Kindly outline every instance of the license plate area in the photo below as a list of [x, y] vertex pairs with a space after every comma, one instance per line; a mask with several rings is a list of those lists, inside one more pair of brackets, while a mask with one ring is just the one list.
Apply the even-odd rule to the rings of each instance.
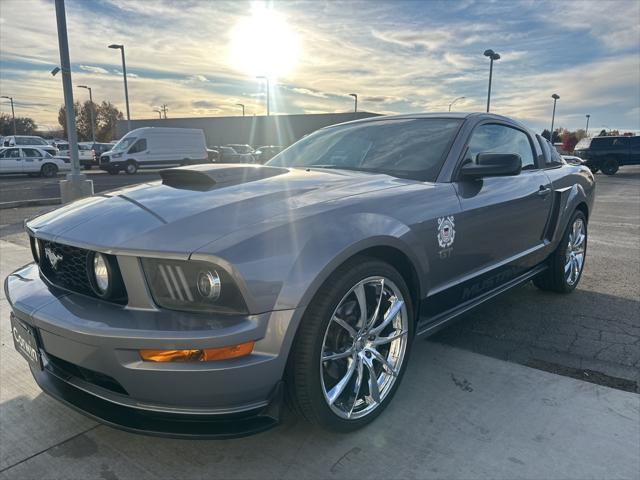
[[43, 369], [43, 367], [36, 330], [32, 327], [20, 321], [14, 315], [10, 315], [10, 320], [13, 340], [15, 349], [27, 360], [32, 368]]

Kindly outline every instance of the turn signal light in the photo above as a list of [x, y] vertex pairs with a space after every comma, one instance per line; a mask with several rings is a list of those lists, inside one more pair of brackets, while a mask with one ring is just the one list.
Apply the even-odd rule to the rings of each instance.
[[139, 352], [143, 361], [158, 362], [202, 362], [232, 359], [250, 355], [253, 349], [255, 342], [252, 341], [233, 346], [205, 349], [161, 350], [148, 349], [140, 350]]

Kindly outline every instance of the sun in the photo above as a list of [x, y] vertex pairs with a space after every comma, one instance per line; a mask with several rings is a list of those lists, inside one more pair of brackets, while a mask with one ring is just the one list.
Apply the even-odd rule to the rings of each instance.
[[239, 21], [232, 31], [230, 50], [230, 62], [233, 67], [249, 75], [276, 78], [288, 75], [294, 69], [298, 54], [298, 41], [297, 36], [284, 17], [273, 9], [268, 7], [263, 3], [252, 3], [251, 15]]

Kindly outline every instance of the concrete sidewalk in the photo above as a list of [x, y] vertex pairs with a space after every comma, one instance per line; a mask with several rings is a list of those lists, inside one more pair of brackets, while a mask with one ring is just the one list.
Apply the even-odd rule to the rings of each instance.
[[[70, 479], [243, 478], [481, 478], [504, 479], [530, 478], [569, 479], [602, 478], [640, 478], [640, 396], [560, 376], [422, 340], [416, 342], [407, 374], [391, 406], [374, 424], [352, 435], [335, 435], [313, 428], [290, 414], [281, 427], [253, 437], [224, 441], [181, 441], [133, 435], [99, 425], [57, 403], [40, 392], [31, 377], [25, 361], [14, 351], [8, 323], [9, 308], [3, 294], [0, 304], [0, 327], [2, 343], [0, 350], [0, 479]], [[3, 278], [13, 269], [29, 260], [29, 249], [0, 240], [0, 274]]]

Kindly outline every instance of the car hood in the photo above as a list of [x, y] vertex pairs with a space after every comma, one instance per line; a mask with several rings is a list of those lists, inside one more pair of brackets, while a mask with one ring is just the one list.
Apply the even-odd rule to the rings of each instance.
[[[187, 256], [202, 246], [242, 228], [264, 222], [294, 221], [311, 213], [320, 204], [333, 209], [359, 194], [401, 186], [407, 182], [387, 175], [341, 170], [282, 168], [240, 165], [208, 165], [166, 170], [165, 183], [155, 182], [122, 189], [80, 200], [27, 222], [27, 228], [41, 238], [86, 248], [97, 249], [108, 253], [127, 252], [134, 254], [172, 253], [179, 257]], [[181, 174], [192, 175], [195, 170], [202, 174], [198, 182], [181, 179]], [[218, 174], [224, 170], [228, 175]], [[254, 173], [246, 175], [248, 169]]]

